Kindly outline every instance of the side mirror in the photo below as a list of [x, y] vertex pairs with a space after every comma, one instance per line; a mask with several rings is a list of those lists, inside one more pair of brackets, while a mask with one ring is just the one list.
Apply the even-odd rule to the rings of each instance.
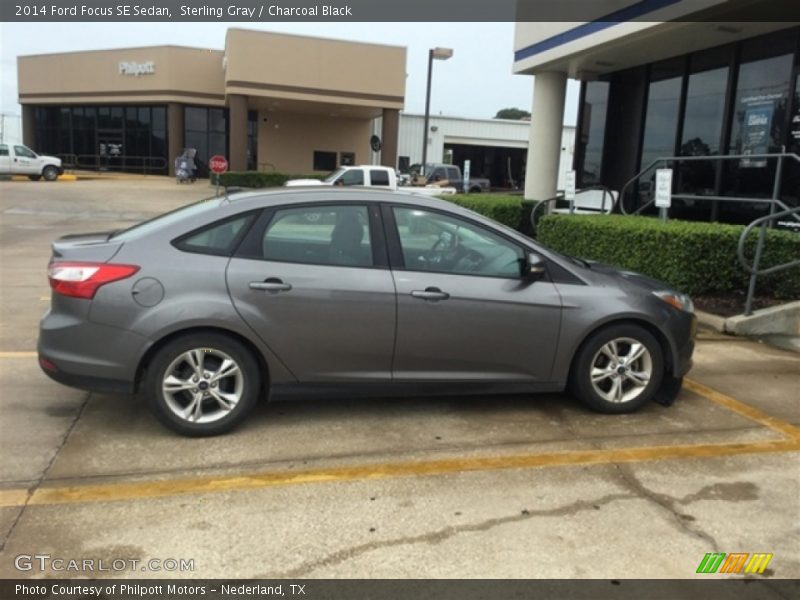
[[525, 279], [533, 281], [540, 279], [545, 274], [546, 268], [546, 263], [538, 254], [532, 253], [528, 253], [523, 264], [522, 277]]

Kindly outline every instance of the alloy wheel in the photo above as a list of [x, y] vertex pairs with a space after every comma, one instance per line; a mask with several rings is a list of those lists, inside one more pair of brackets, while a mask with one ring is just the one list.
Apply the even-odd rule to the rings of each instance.
[[650, 352], [644, 344], [635, 339], [627, 337], [620, 337], [612, 340], [604, 344], [597, 352], [591, 362], [591, 372], [590, 376], [592, 387], [597, 394], [607, 401], [613, 403], [624, 403], [632, 401], [641, 395], [647, 386], [653, 374], [653, 360]]
[[190, 423], [211, 423], [226, 417], [234, 409], [241, 399], [244, 391], [244, 377], [241, 368], [231, 356], [219, 350], [211, 348], [195, 348], [179, 354], [170, 364], [164, 373], [162, 381], [162, 390], [167, 407], [178, 417]]

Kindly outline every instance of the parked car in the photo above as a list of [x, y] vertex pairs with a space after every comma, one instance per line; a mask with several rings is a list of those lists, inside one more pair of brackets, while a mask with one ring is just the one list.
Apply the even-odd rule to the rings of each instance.
[[[51, 306], [41, 321], [38, 348], [40, 366], [52, 379], [78, 388], [111, 392], [142, 392], [158, 418], [167, 426], [187, 436], [219, 434], [242, 422], [264, 395], [276, 398], [299, 394], [393, 394], [558, 392], [568, 388], [591, 408], [606, 413], [627, 413], [654, 399], [672, 400], [691, 364], [696, 323], [690, 298], [666, 285], [639, 275], [560, 255], [513, 230], [446, 201], [409, 194], [363, 189], [285, 189], [247, 192], [194, 203], [122, 231], [65, 236], [53, 242], [48, 274], [52, 290]], [[309, 223], [307, 212], [322, 215]]]
[[439, 164], [434, 164], [428, 163], [425, 168], [425, 175], [429, 183], [434, 183], [446, 181], [448, 186], [453, 186], [459, 194], [465, 192], [472, 193], [489, 192], [491, 188], [490, 180], [485, 178], [470, 178], [467, 187], [465, 188], [461, 169], [457, 165]]
[[287, 181], [285, 187], [314, 186], [360, 186], [394, 190], [411, 191], [425, 195], [434, 196], [456, 194], [456, 189], [452, 186], [431, 185], [427, 186], [415, 186], [407, 185], [398, 179], [395, 169], [388, 167], [376, 165], [363, 165], [359, 166], [342, 166], [323, 180], [313, 179], [296, 179]]
[[36, 181], [43, 178], [47, 181], [55, 181], [64, 171], [60, 158], [44, 155], [39, 155], [29, 148], [21, 144], [0, 144], [0, 175], [26, 175], [32, 180]]

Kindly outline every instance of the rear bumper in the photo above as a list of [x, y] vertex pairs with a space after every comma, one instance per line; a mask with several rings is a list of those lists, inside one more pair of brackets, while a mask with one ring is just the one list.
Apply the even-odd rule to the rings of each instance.
[[64, 372], [59, 369], [53, 370], [44, 366], [43, 359], [48, 362], [55, 364], [52, 360], [44, 355], [40, 354], [39, 359], [40, 366], [43, 372], [54, 381], [67, 386], [87, 391], [107, 393], [129, 394], [133, 394], [135, 390], [134, 382], [130, 381], [108, 379], [90, 376]]
[[[138, 362], [149, 344], [147, 339], [132, 332], [94, 323], [82, 316], [48, 311], [41, 321], [37, 348], [41, 369], [53, 380], [69, 386], [91, 391], [132, 393], [135, 389]], [[75, 303], [82, 300], [70, 300]]]

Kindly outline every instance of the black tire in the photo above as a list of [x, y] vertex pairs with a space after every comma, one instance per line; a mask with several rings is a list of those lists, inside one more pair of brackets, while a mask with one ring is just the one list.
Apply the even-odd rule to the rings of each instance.
[[54, 181], [58, 178], [59, 174], [57, 168], [51, 165], [44, 167], [42, 173], [42, 177], [47, 181]]
[[[632, 412], [654, 399], [661, 386], [664, 375], [664, 364], [663, 353], [660, 343], [651, 333], [641, 326], [629, 322], [607, 326], [593, 334], [582, 345], [574, 359], [570, 375], [569, 387], [571, 392], [586, 405], [596, 411], [609, 414], [619, 414]], [[612, 363], [611, 359], [600, 350], [613, 341], [618, 341], [619, 354], [630, 353], [633, 349], [632, 345], [622, 340], [632, 340], [643, 345], [647, 354], [632, 362], [632, 368], [627, 368], [618, 362]], [[621, 400], [613, 401], [600, 394], [592, 382], [592, 371], [597, 368], [607, 371], [610, 375], [598, 381], [597, 385], [605, 393], [614, 397], [615, 383], [619, 379]], [[646, 385], [636, 385], [633, 381], [638, 378], [631, 375], [647, 370], [648, 363], [651, 372]], [[613, 365], [619, 365], [626, 369], [623, 375]], [[628, 395], [632, 395], [630, 399], [623, 399]]]
[[478, 187], [479, 186], [474, 186], [469, 189], [469, 193], [480, 193], [483, 191], [482, 188]]
[[[243, 344], [227, 335], [211, 332], [187, 335], [174, 339], [158, 350], [150, 362], [146, 372], [143, 389], [151, 410], [162, 424], [183, 435], [195, 437], [213, 436], [228, 432], [241, 423], [251, 412], [256, 405], [261, 391], [261, 374], [257, 360]], [[174, 392], [168, 396], [162, 387], [169, 368], [175, 374], [182, 370], [179, 380], [189, 383], [193, 372], [189, 362], [180, 358], [194, 349], [202, 352], [205, 370], [213, 375], [225, 356], [233, 361], [239, 368], [241, 379], [236, 375], [225, 377], [214, 383], [219, 386], [216, 391], [228, 395], [238, 395], [238, 402], [230, 409], [221, 409], [221, 402], [209, 395], [215, 393], [211, 388], [213, 379], [207, 376], [198, 382], [198, 387]], [[222, 415], [208, 422], [193, 422], [191, 417], [186, 418], [178, 415], [175, 408], [186, 408], [200, 404], [201, 419], [206, 408], [209, 412], [209, 419], [216, 414]], [[195, 393], [203, 396], [199, 403], [195, 401]], [[204, 382], [206, 387], [199, 389]]]
[[40, 180], [42, 176], [40, 175], [29, 175], [28, 178], [32, 181], [38, 181]]

